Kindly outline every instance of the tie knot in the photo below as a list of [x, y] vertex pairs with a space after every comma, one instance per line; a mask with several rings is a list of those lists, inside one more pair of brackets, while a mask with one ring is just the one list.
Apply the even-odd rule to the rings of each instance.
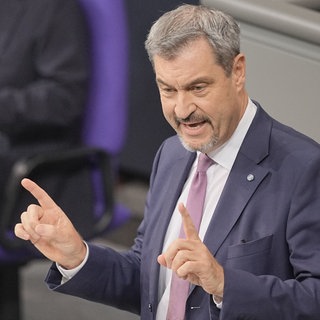
[[207, 170], [214, 162], [212, 159], [205, 154], [204, 153], [200, 153], [200, 154], [197, 167], [197, 171], [200, 172], [206, 172]]

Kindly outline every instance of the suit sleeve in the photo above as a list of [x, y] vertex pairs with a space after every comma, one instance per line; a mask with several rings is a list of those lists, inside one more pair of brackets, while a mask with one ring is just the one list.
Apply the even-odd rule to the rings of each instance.
[[110, 248], [100, 246], [89, 243], [89, 256], [87, 262], [78, 273], [65, 283], [61, 285], [62, 276], [54, 263], [51, 267], [46, 278], [46, 283], [51, 290], [75, 296], [92, 301], [109, 305], [124, 310], [135, 313], [140, 313], [140, 261], [137, 255], [131, 250], [125, 253], [117, 252]]

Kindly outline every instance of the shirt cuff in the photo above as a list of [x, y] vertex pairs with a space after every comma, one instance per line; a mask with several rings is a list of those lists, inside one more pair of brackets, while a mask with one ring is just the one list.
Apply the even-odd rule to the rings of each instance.
[[88, 259], [89, 253], [89, 248], [86, 242], [84, 242], [85, 245], [87, 250], [86, 251], [86, 255], [84, 259], [80, 265], [72, 269], [65, 269], [57, 263], [56, 264], [57, 269], [58, 269], [62, 276], [61, 284], [63, 284], [69, 280], [77, 274], [82, 268], [86, 263]]

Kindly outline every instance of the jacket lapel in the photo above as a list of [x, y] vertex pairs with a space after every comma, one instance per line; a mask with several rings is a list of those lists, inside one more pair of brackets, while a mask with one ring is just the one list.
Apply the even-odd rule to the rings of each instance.
[[222, 244], [237, 221], [240, 217], [249, 200], [261, 182], [267, 175], [270, 171], [260, 165], [261, 161], [268, 156], [270, 135], [272, 126], [272, 122], [269, 116], [258, 105], [257, 113], [252, 123], [240, 149], [223, 191], [205, 236], [204, 243], [210, 248], [211, 252], [215, 255]]
[[[173, 212], [185, 182], [188, 176], [191, 167], [196, 157], [196, 153], [191, 153], [186, 151], [185, 156], [178, 159], [171, 167], [170, 171], [167, 172], [165, 182], [163, 180], [163, 187], [165, 191], [158, 202], [161, 203], [161, 212], [159, 211], [153, 224], [156, 225], [156, 230], [154, 230], [152, 238], [153, 248], [154, 248], [151, 253], [151, 261], [157, 261], [157, 256], [162, 250], [163, 245], [167, 229]], [[155, 276], [152, 277], [153, 282], [150, 282], [149, 293], [153, 300], [156, 301], [158, 290], [160, 265], [157, 263], [151, 263], [151, 274]]]
[[207, 245], [211, 252], [215, 255], [221, 245], [239, 218], [249, 200], [261, 182], [268, 173], [268, 170], [258, 166], [244, 158], [245, 158], [241, 153], [238, 157], [239, 161], [231, 171], [228, 179], [209, 226], [204, 239], [204, 243]]
[[179, 158], [171, 167], [170, 171], [168, 171], [162, 184], [164, 191], [163, 195], [158, 195], [162, 198], [158, 200], [161, 205], [161, 209], [159, 208], [154, 222], [157, 227], [157, 232], [155, 232], [155, 240], [159, 241], [159, 248], [161, 251], [167, 228], [179, 197], [192, 165], [197, 154], [195, 153], [186, 152], [186, 156]]

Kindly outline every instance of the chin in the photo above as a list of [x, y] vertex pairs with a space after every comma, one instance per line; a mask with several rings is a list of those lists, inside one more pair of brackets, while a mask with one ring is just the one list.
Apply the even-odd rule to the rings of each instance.
[[198, 151], [202, 153], [208, 153], [214, 150], [218, 142], [217, 138], [215, 137], [212, 138], [207, 142], [196, 144], [192, 144], [186, 141], [180, 136], [179, 137], [181, 142], [185, 149], [186, 149], [189, 151], [194, 152]]

